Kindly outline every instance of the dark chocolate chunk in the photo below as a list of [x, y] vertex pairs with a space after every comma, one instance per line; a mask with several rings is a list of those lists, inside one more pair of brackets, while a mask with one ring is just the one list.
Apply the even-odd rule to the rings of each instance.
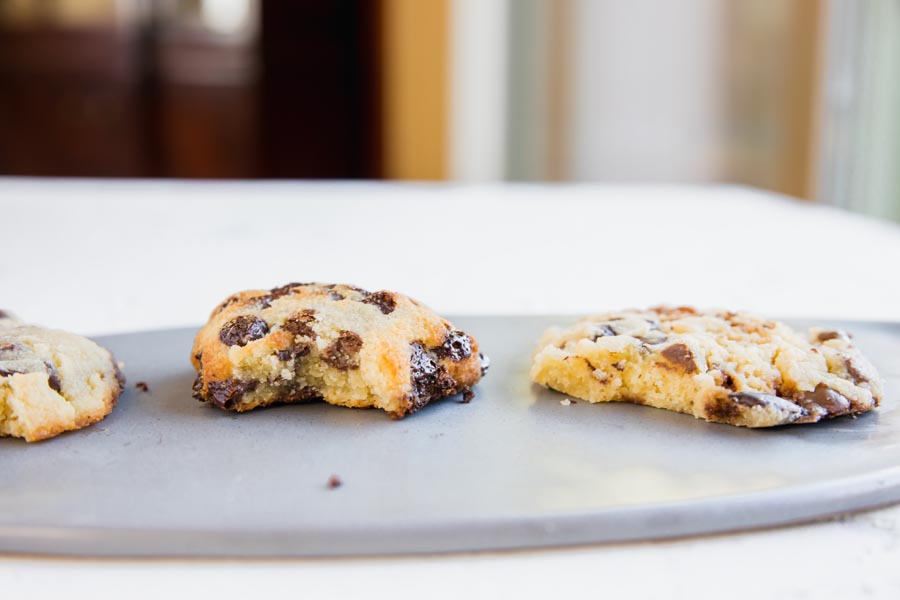
[[738, 404], [748, 407], [777, 405], [779, 406], [785, 401], [777, 396], [759, 392], [738, 392], [732, 393], [727, 396]]
[[220, 340], [228, 346], [244, 346], [251, 341], [259, 339], [268, 334], [269, 330], [267, 323], [262, 319], [255, 316], [243, 315], [234, 318], [225, 324], [220, 331]]
[[379, 291], [369, 295], [360, 301], [362, 302], [376, 306], [385, 315], [392, 313], [396, 307], [396, 300], [393, 294], [388, 291]]
[[440, 358], [449, 358], [456, 361], [464, 359], [470, 356], [472, 351], [471, 340], [468, 335], [461, 331], [455, 330], [449, 330], [441, 346], [433, 349], [434, 353]]
[[484, 376], [489, 369], [491, 364], [490, 358], [482, 353], [479, 352], [479, 360], [481, 371], [481, 375]]
[[316, 339], [317, 335], [315, 331], [311, 328], [309, 324], [315, 321], [315, 311], [311, 309], [305, 309], [287, 319], [282, 323], [282, 328], [295, 335], [308, 337], [312, 339]]
[[275, 300], [284, 296], [293, 294], [294, 288], [307, 286], [309, 283], [300, 283], [295, 282], [270, 289], [268, 296], [270, 301]]
[[735, 384], [733, 376], [731, 374], [723, 372], [722, 379], [722, 384], [721, 382], [722, 387], [733, 390], [735, 389]]
[[218, 407], [227, 410], [232, 410], [237, 406], [244, 395], [256, 389], [258, 382], [254, 381], [241, 381], [233, 378], [220, 381], [208, 382], [206, 398]]
[[813, 410], [816, 406], [821, 408], [828, 416], [836, 416], [845, 414], [850, 412], [851, 403], [846, 397], [825, 385], [826, 384], [818, 384], [813, 392], [803, 392], [796, 397], [796, 401], [804, 408], [808, 410]]
[[0, 369], [0, 377], [5, 377], [10, 376], [14, 374], [23, 374], [21, 371], [13, 370]]
[[328, 489], [335, 489], [341, 486], [343, 482], [337, 475], [331, 475], [325, 484]]
[[363, 345], [363, 341], [357, 333], [344, 330], [340, 332], [340, 336], [322, 352], [322, 360], [333, 367], [342, 370], [355, 369], [359, 367], [359, 352]]
[[694, 356], [686, 344], [679, 343], [669, 346], [661, 351], [661, 355], [670, 362], [682, 368], [688, 374], [696, 373], [698, 369], [694, 361]]
[[601, 325], [594, 325], [594, 336], [592, 341], [595, 341], [601, 337], [616, 336], [618, 335], [616, 331], [612, 326], [607, 324]]
[[47, 371], [48, 377], [48, 383], [49, 387], [58, 393], [61, 393], [61, 382], [57, 371], [54, 365], [50, 363], [45, 361], [45, 366]]
[[438, 363], [435, 356], [427, 351], [420, 343], [414, 341], [411, 345], [411, 357], [410, 361], [412, 385], [413, 389], [410, 399], [412, 405], [406, 414], [411, 414], [427, 404], [431, 401], [458, 393], [455, 380], [449, 375], [444, 367]]
[[135, 387], [139, 390], [143, 392], [149, 392], [149, 386], [146, 382], [142, 381], [138, 381], [140, 382], [135, 383]]
[[280, 396], [279, 401], [286, 403], [306, 403], [324, 399], [319, 390], [311, 386], [303, 386], [293, 385], [285, 389], [285, 392]]
[[724, 422], [729, 423], [734, 421], [741, 414], [741, 410], [737, 404], [724, 399], [716, 398], [707, 403], [704, 408], [704, 412], [708, 418], [712, 421]]

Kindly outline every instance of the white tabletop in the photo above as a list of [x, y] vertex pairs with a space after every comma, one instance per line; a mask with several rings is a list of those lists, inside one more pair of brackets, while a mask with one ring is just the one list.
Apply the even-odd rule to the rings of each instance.
[[[0, 179], [0, 305], [27, 320], [89, 334], [200, 324], [217, 302], [234, 290], [310, 280], [349, 282], [372, 289], [396, 289], [417, 297], [443, 313], [581, 313], [621, 307], [671, 303], [746, 309], [778, 317], [900, 320], [900, 226], [739, 187], [635, 186], [465, 186], [369, 184], [214, 183]], [[894, 507], [807, 526], [668, 542], [468, 555], [371, 559], [251, 561], [114, 561], [0, 557], [0, 588], [4, 597], [131, 595], [166, 598], [175, 591], [227, 598], [295, 590], [305, 596], [443, 597], [558, 596], [567, 592], [620, 590], [618, 597], [708, 597], [757, 598], [778, 589], [786, 597], [844, 598], [864, 594], [895, 598], [900, 586], [900, 508]]]

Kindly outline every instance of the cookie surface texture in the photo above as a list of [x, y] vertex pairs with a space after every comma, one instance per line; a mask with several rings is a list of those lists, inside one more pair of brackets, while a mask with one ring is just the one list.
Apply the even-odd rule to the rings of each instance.
[[312, 283], [292, 283], [278, 288], [240, 292], [220, 303], [196, 337], [191, 359], [198, 373], [193, 396], [221, 408], [240, 412], [274, 404], [322, 401], [348, 407], [374, 407], [387, 411], [394, 419], [410, 415], [432, 401], [461, 393], [466, 401], [472, 397], [470, 389], [482, 378], [484, 360], [474, 338], [456, 328], [426, 307], [399, 293], [387, 291], [369, 292], [353, 286]]
[[828, 418], [862, 413], [877, 407], [883, 396], [882, 382], [873, 366], [854, 345], [846, 332], [813, 327], [804, 336], [784, 324], [743, 313], [719, 311], [700, 312], [690, 307], [659, 307], [646, 310], [628, 310], [589, 317], [570, 327], [548, 329], [533, 356], [531, 378], [539, 384], [589, 402], [625, 401], [681, 412], [709, 421], [748, 427], [762, 427], [815, 422]]
[[124, 387], [124, 380], [111, 354], [91, 340], [71, 333], [23, 324], [11, 318], [1, 318], [0, 323], [0, 436], [20, 437], [30, 442], [46, 439], [64, 432], [81, 428], [101, 420], [113, 410]]

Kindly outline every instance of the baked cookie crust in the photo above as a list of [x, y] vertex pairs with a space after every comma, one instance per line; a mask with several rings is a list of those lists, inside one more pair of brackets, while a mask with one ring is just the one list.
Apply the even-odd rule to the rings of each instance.
[[0, 316], [0, 436], [19, 437], [31, 442], [47, 439], [66, 431], [79, 429], [101, 420], [113, 410], [124, 388], [124, 378], [110, 352], [92, 341], [72, 333], [23, 324], [12, 318]]
[[196, 336], [191, 358], [198, 375], [194, 385], [194, 396], [220, 408], [241, 412], [268, 405], [317, 401], [348, 407], [374, 407], [387, 411], [392, 418], [401, 418], [415, 412], [433, 400], [462, 393], [467, 402], [472, 396], [471, 388], [481, 379], [488, 361], [479, 352], [478, 342], [420, 303], [401, 294], [388, 291], [371, 292], [349, 285], [313, 283], [292, 283], [269, 290], [249, 290], [230, 296], [213, 311], [209, 320]]
[[699, 311], [691, 307], [657, 307], [646, 310], [628, 310], [591, 316], [568, 328], [550, 328], [544, 335], [532, 359], [531, 378], [539, 384], [590, 402], [626, 401], [686, 413], [708, 421], [748, 427], [762, 427], [815, 422], [829, 418], [866, 412], [877, 407], [883, 396], [882, 382], [873, 366], [853, 344], [849, 333], [814, 326], [805, 337], [784, 324], [743, 313], [720, 311]]

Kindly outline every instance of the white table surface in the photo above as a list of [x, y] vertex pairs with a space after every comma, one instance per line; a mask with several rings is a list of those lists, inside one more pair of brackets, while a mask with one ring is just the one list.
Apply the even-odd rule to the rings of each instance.
[[[900, 226], [734, 186], [444, 186], [436, 185], [164, 182], [0, 179], [0, 305], [27, 320], [89, 334], [200, 324], [218, 301], [235, 290], [309, 280], [350, 282], [369, 288], [402, 290], [446, 314], [578, 313], [662, 303], [741, 308], [780, 317], [900, 320]], [[558, 597], [565, 593], [617, 591], [616, 597], [735, 598], [783, 597], [798, 598], [899, 597], [900, 507], [892, 507], [811, 525], [668, 542], [426, 557], [263, 561], [58, 559], [38, 557], [0, 557], [0, 596], [5, 598], [118, 596], [247, 598], [291, 592], [298, 597]]]

